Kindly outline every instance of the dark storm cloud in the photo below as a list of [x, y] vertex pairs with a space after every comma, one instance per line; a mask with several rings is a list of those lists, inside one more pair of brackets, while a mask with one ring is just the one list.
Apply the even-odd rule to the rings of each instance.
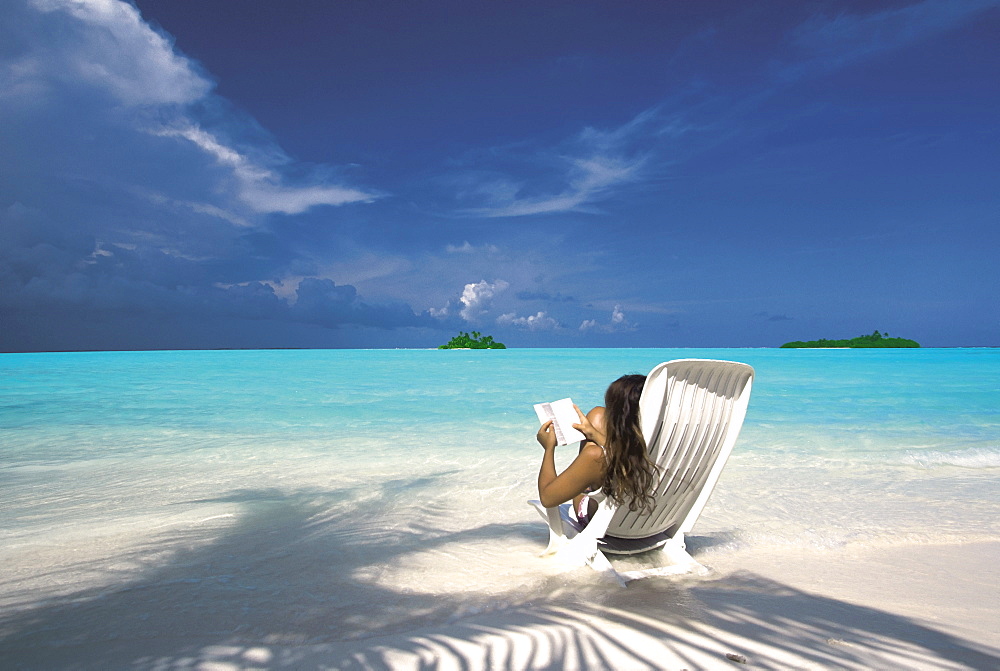
[[32, 349], [33, 341], [52, 343], [51, 324], [61, 325], [66, 349], [73, 347], [73, 325], [101, 321], [109, 331], [139, 315], [152, 320], [246, 319], [336, 326], [351, 324], [389, 328], [420, 323], [420, 318], [404, 305], [378, 306], [363, 301], [352, 287], [306, 277], [299, 286], [299, 298], [277, 295], [270, 283], [317, 264], [270, 230], [271, 218], [298, 214], [316, 207], [369, 202], [377, 195], [330, 180], [331, 169], [312, 171], [294, 165], [257, 125], [211, 93], [214, 86], [198, 65], [174, 51], [171, 41], [144, 22], [133, 7], [126, 4], [37, 0], [4, 7], [5, 20], [0, 25], [0, 175], [0, 311], [21, 324], [43, 324], [45, 335], [5, 327], [0, 349]]
[[417, 316], [406, 304], [386, 305], [371, 305], [359, 300], [355, 287], [348, 285], [337, 285], [330, 279], [307, 278], [300, 283], [297, 292], [297, 299], [291, 310], [292, 316], [299, 321], [326, 326], [336, 326], [344, 324], [353, 324], [389, 328], [403, 326], [434, 326], [435, 322], [425, 315]]

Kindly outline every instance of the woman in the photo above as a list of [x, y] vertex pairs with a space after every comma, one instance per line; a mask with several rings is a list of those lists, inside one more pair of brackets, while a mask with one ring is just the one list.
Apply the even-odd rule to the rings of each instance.
[[575, 405], [581, 423], [572, 425], [586, 436], [574, 461], [560, 474], [556, 474], [554, 457], [556, 438], [551, 421], [545, 422], [538, 431], [536, 438], [545, 450], [538, 478], [539, 499], [544, 507], [553, 507], [572, 499], [577, 518], [585, 525], [597, 509], [597, 503], [589, 495], [599, 490], [619, 505], [628, 505], [631, 510], [646, 510], [652, 508], [653, 498], [650, 492], [653, 484], [655, 467], [649, 460], [639, 420], [639, 401], [645, 380], [643, 375], [625, 375], [614, 381], [605, 392], [605, 407], [596, 407], [585, 416]]

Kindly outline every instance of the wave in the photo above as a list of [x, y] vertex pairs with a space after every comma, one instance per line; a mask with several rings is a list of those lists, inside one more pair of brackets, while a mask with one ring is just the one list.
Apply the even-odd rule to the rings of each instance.
[[1000, 448], [976, 448], [970, 449], [950, 451], [909, 452], [902, 457], [903, 463], [928, 468], [950, 466], [979, 469], [984, 468], [1000, 468]]

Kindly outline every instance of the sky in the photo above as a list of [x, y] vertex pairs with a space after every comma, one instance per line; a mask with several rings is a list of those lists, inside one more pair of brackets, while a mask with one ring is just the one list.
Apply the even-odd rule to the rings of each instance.
[[341, 348], [435, 347], [460, 331], [479, 331], [513, 347], [773, 347], [792, 340], [848, 338], [878, 330], [933, 346], [1000, 346], [1000, 0], [735, 0], [677, 1], [291, 0], [0, 0], [0, 351], [310, 347]]

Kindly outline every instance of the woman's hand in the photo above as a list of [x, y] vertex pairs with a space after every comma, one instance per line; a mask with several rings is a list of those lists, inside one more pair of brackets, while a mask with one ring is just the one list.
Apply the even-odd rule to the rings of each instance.
[[573, 406], [578, 415], [579, 423], [572, 426], [585, 435], [588, 440], [600, 446], [604, 446], [606, 442], [606, 435], [604, 431], [594, 426], [590, 420], [581, 410], [575, 403]]
[[541, 425], [536, 435], [536, 438], [540, 445], [547, 450], [552, 449], [556, 446], [557, 440], [552, 420], [549, 420]]

